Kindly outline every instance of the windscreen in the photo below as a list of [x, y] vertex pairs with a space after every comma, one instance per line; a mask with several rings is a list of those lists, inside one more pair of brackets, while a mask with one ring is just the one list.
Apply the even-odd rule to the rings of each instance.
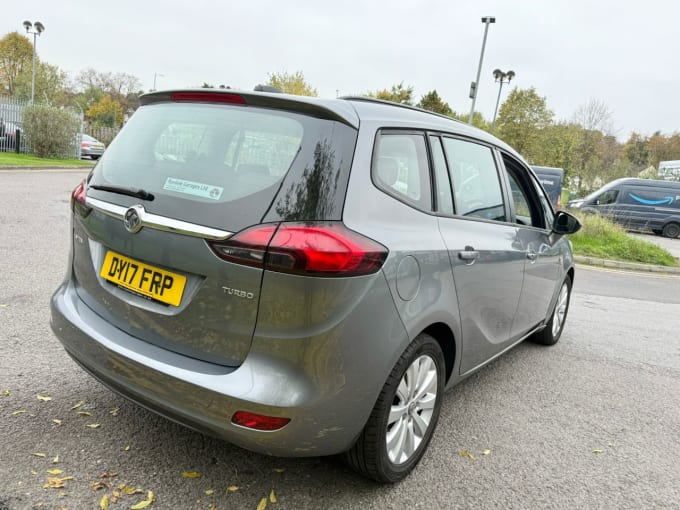
[[[266, 214], [293, 167], [314, 165], [315, 149], [321, 144], [330, 144], [335, 152], [337, 143], [333, 136], [335, 122], [311, 117], [284, 110], [266, 109], [242, 106], [193, 103], [160, 103], [142, 107], [137, 111], [107, 150], [96, 168], [90, 184], [130, 187], [144, 190], [154, 195], [154, 201], [144, 204], [148, 211], [200, 224], [233, 230], [257, 223]], [[139, 200], [121, 195], [116, 201], [124, 206]], [[94, 191], [96, 198], [111, 199], [111, 192]]]

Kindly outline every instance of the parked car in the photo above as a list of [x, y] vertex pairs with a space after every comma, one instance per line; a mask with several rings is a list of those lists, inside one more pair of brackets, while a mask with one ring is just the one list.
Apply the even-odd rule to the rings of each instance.
[[17, 136], [18, 126], [11, 122], [5, 122], [0, 119], [0, 151], [14, 151], [16, 147]]
[[51, 298], [52, 328], [68, 353], [87, 371], [116, 392], [165, 417], [254, 451], [281, 456], [317, 456], [341, 454], [357, 472], [386, 483], [404, 478], [422, 458], [438, 420], [444, 392], [526, 338], [548, 346], [558, 341], [564, 329], [575, 272], [570, 244], [564, 236], [579, 230], [579, 221], [566, 212], [555, 212], [534, 174], [514, 150], [490, 134], [443, 116], [401, 105], [363, 98], [322, 99], [258, 92], [181, 90], [149, 93], [90, 174], [72, 193], [71, 260], [67, 276]]
[[86, 134], [82, 134], [81, 149], [81, 157], [89, 157], [94, 160], [98, 159], [103, 155], [105, 150], [105, 146], [103, 143], [91, 136]]
[[564, 170], [561, 168], [537, 166], [532, 166], [532, 169], [536, 175], [547, 194], [553, 206], [558, 209], [561, 207], [561, 197], [563, 182]]
[[656, 234], [671, 238], [677, 238], [680, 234], [680, 182], [631, 178], [623, 178], [607, 183], [601, 188], [582, 199], [571, 200], [567, 205], [571, 208], [578, 209], [583, 212], [598, 213], [620, 224], [626, 228], [634, 230], [650, 230]]

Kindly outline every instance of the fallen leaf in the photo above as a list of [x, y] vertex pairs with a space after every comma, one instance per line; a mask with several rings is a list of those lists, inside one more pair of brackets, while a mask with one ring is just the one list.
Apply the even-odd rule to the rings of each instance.
[[262, 498], [260, 502], [257, 507], [257, 510], [265, 510], [267, 506], [267, 498]]
[[113, 490], [112, 493], [110, 501], [112, 505], [118, 502], [121, 496], [121, 492], [117, 490]]
[[101, 510], [107, 510], [109, 506], [109, 498], [108, 494], [104, 494], [101, 499], [99, 503], [99, 506]]
[[11, 413], [12, 416], [16, 416], [17, 415], [26, 413], [26, 410], [20, 409], [21, 410], [16, 410]]
[[183, 472], [182, 471], [181, 476], [185, 478], [190, 478], [194, 479], [195, 478], [199, 478], [202, 476], [200, 472], [195, 472], [191, 471], [193, 472]]
[[71, 476], [61, 478], [51, 477], [47, 477], [47, 483], [43, 485], [43, 488], [64, 488], [64, 481], [72, 480], [75, 479]]
[[49, 469], [51, 470], [47, 470], [47, 473], [51, 475], [58, 475], [63, 473], [63, 471], [59, 469]]
[[57, 464], [60, 460], [59, 455], [57, 455], [53, 458], [52, 462], [53, 464]]
[[95, 481], [97, 482], [91, 482], [90, 487], [92, 491], [97, 491], [102, 489], [106, 489], [110, 486], [104, 482], [100, 481]]
[[52, 397], [37, 394], [36, 397], [39, 401], [47, 402], [52, 400]]
[[114, 407], [108, 412], [113, 416], [117, 416], [118, 413], [120, 409], [119, 407]]
[[124, 451], [129, 451], [131, 447], [130, 445], [126, 445], [124, 448]]
[[6, 304], [0, 304], [0, 308], [8, 307], [10, 305]]
[[600, 454], [598, 453], [603, 453], [603, 450], [601, 449], [594, 449], [593, 448], [592, 453]]
[[232, 486], [227, 487], [227, 491], [230, 492], [234, 492], [239, 490], [239, 487], [235, 485], [230, 485]]
[[118, 476], [119, 473], [117, 472], [112, 471], [108, 471], [99, 476], [103, 479], [108, 478], [112, 478]]
[[274, 468], [273, 471], [277, 473], [282, 473], [286, 470], [282, 468]]
[[46, 454], [45, 453], [37, 452], [32, 454], [32, 455], [39, 457], [46, 457]]
[[77, 415], [78, 414], [84, 416], [90, 416], [93, 415], [89, 412], [85, 411], [78, 411]]
[[211, 495], [215, 492], [214, 491], [213, 489], [209, 489], [205, 491], [205, 494], [207, 495]]
[[121, 492], [126, 495], [141, 494], [145, 493], [144, 492], [143, 490], [124, 484], [123, 484], [118, 487]]
[[62, 420], [58, 419], [53, 419], [52, 421], [55, 425], [60, 426], [62, 424]]
[[209, 505], [208, 510], [217, 510], [217, 508], [215, 504], [210, 504], [210, 507]]
[[2, 395], [7, 397], [10, 396], [10, 391], [5, 389], [5, 390], [2, 391]]
[[467, 450], [462, 450], [461, 449], [460, 454], [462, 457], [466, 457], [472, 460], [476, 460], [475, 456]]
[[31, 470], [31, 474], [33, 475], [37, 475], [37, 471], [33, 470]]
[[93, 429], [99, 428], [100, 426], [100, 424], [98, 423], [94, 423], [90, 424], [87, 424], [86, 427]]
[[147, 499], [136, 504], [131, 507], [130, 506], [130, 510], [140, 510], [147, 507], [156, 500], [156, 498], [153, 492], [154, 491], [148, 491], [147, 494]]
[[79, 408], [85, 405], [85, 401], [81, 401], [71, 407], [71, 410], [74, 410]]
[[491, 450], [487, 449], [486, 448], [483, 452], [483, 455], [489, 455], [491, 452]]
[[269, 497], [269, 501], [272, 503], [276, 503], [277, 501], [276, 495], [275, 494], [274, 489], [271, 489], [271, 491]]

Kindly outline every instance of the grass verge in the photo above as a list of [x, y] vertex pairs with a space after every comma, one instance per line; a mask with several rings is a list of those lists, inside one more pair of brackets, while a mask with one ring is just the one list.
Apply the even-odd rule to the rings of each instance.
[[0, 168], [5, 167], [49, 167], [72, 166], [81, 166], [85, 167], [94, 165], [94, 161], [84, 161], [72, 159], [63, 159], [41, 158], [32, 155], [24, 154], [19, 154], [12, 152], [0, 152]]
[[573, 244], [574, 254], [579, 255], [628, 262], [674, 267], [680, 266], [677, 260], [666, 250], [652, 243], [629, 236], [625, 230], [598, 215], [590, 214], [583, 214], [578, 216], [583, 225], [581, 231], [569, 237]]

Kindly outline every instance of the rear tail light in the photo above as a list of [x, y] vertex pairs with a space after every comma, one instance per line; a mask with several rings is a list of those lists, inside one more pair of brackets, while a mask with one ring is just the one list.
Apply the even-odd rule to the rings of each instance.
[[73, 190], [71, 197], [71, 208], [74, 213], [78, 213], [81, 217], [85, 217], [90, 213], [91, 209], [86, 204], [86, 197], [87, 183], [85, 179]]
[[88, 147], [91, 145], [87, 142], [81, 142], [81, 147]]
[[237, 411], [232, 418], [232, 423], [248, 428], [263, 431], [272, 431], [280, 429], [286, 425], [291, 421], [290, 418], [275, 417], [257, 414], [245, 411]]
[[219, 257], [232, 262], [259, 267], [272, 271], [313, 276], [356, 276], [370, 274], [379, 270], [387, 257], [388, 251], [384, 246], [345, 227], [341, 222], [332, 223], [283, 223], [278, 226], [269, 224], [250, 228], [225, 241], [210, 242], [210, 246]]

